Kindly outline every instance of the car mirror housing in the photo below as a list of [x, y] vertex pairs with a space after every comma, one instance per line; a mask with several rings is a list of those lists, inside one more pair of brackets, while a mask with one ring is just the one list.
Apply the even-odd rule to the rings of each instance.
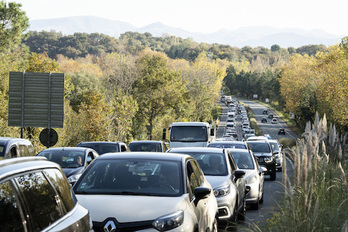
[[207, 197], [211, 192], [212, 190], [210, 188], [204, 187], [197, 187], [196, 189], [195, 187], [194, 194], [197, 200], [203, 199]]
[[244, 177], [245, 173], [244, 171], [240, 170], [236, 170], [234, 173], [234, 175], [236, 179], [236, 180], [240, 178]]

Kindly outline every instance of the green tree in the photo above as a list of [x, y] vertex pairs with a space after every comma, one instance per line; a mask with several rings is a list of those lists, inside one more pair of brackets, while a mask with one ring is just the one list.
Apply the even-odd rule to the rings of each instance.
[[0, 2], [0, 51], [7, 51], [12, 49], [21, 43], [23, 36], [23, 32], [28, 28], [29, 24], [29, 20], [24, 11], [21, 10], [22, 5], [18, 3], [13, 2], [7, 3], [2, 0]]
[[138, 130], [142, 127], [149, 126], [150, 130], [149, 129], [150, 138], [152, 135], [152, 129], [156, 120], [167, 113], [172, 109], [180, 106], [185, 101], [186, 85], [182, 79], [180, 74], [171, 70], [168, 66], [166, 58], [157, 54], [147, 54], [139, 58], [139, 64], [141, 68], [140, 77], [134, 82], [133, 93], [138, 105], [138, 110], [136, 117], [134, 128]]

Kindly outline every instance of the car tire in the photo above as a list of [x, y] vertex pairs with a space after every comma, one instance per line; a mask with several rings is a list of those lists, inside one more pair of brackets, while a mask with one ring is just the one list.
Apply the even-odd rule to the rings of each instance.
[[276, 179], [276, 169], [274, 168], [270, 174], [270, 179], [271, 181], [275, 181]]
[[259, 208], [259, 206], [260, 202], [258, 198], [257, 201], [255, 203], [251, 203], [250, 206], [251, 209], [254, 210], [258, 210]]

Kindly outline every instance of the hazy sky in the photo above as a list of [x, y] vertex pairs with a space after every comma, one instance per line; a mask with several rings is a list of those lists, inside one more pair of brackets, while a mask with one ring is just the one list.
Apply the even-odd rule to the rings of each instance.
[[16, 2], [22, 4], [22, 8], [26, 13], [30, 20], [38, 19], [57, 18], [72, 16], [96, 16], [114, 20], [127, 22], [137, 27], [141, 27], [156, 22], [160, 22], [168, 26], [178, 27], [193, 32], [213, 32], [223, 29], [235, 29], [246, 26], [269, 26], [281, 28], [321, 29], [333, 34], [348, 36], [347, 10], [348, 12], [348, 0], [237, 0], [121, 0], [21, 0], [4, 0], [7, 2]]

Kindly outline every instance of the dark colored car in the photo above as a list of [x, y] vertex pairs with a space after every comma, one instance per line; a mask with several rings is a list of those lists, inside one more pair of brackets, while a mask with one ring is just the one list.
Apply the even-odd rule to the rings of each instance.
[[262, 114], [268, 114], [268, 110], [263, 110]]
[[261, 120], [262, 123], [267, 123], [267, 118], [265, 117], [264, 116]]
[[126, 144], [122, 142], [118, 142], [102, 141], [97, 141], [91, 142], [93, 141], [89, 142], [81, 142], [76, 146], [79, 147], [86, 147], [94, 149], [99, 155], [102, 155], [106, 153], [113, 152], [124, 152], [128, 151], [128, 148]]
[[91, 148], [79, 147], [59, 147], [55, 148], [49, 148], [39, 152], [37, 156], [42, 156], [46, 157], [50, 161], [52, 161], [60, 165], [70, 184], [73, 185], [77, 180], [88, 165], [95, 159], [99, 156], [97, 152]]
[[286, 133], [286, 132], [284, 128], [281, 128], [280, 130], [279, 128], [278, 135], [282, 135], [280, 134], [285, 135]]
[[271, 147], [271, 146], [267, 140], [257, 140], [253, 141], [247, 141], [248, 144], [256, 157], [257, 157], [259, 165], [267, 168], [267, 172], [264, 174], [269, 174], [270, 176], [270, 180], [276, 180], [276, 174], [277, 170], [276, 165], [276, 158]]
[[129, 150], [133, 152], [137, 151], [141, 151], [158, 152], [166, 152], [168, 148], [164, 141], [149, 140], [143, 140], [139, 141], [132, 141], [128, 146]]
[[59, 231], [69, 231], [84, 232], [92, 231], [92, 222], [90, 218], [88, 210], [79, 204], [68, 182], [59, 165], [49, 161], [45, 157], [22, 157], [0, 160], [0, 231], [44, 231], [48, 232]]
[[272, 119], [273, 118], [273, 114], [269, 114], [268, 117], [268, 118]]

